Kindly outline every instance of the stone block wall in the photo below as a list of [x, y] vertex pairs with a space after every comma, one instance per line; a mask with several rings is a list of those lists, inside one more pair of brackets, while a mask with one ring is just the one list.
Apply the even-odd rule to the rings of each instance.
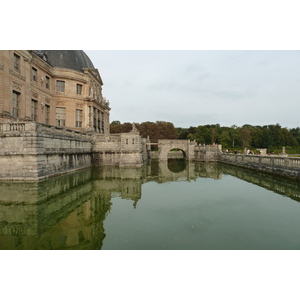
[[223, 153], [219, 155], [219, 161], [223, 163], [234, 165], [270, 173], [284, 176], [296, 179], [300, 179], [300, 158], [293, 158], [289, 157], [279, 156], [271, 155], [273, 156], [255, 155], [249, 155], [229, 154], [225, 154]]
[[105, 135], [102, 134], [94, 135], [93, 142], [93, 165], [108, 165], [131, 166], [141, 166], [147, 158], [146, 144], [144, 140], [140, 137], [139, 133], [133, 132], [125, 133]]
[[198, 161], [218, 161], [219, 153], [221, 153], [222, 149], [222, 146], [220, 145], [199, 145], [195, 147], [195, 160]]
[[[221, 145], [199, 145], [195, 142], [187, 140], [159, 140], [158, 146], [160, 151], [151, 151], [150, 154], [152, 159], [159, 159], [161, 162], [170, 158], [183, 158], [190, 161], [218, 161], [219, 154], [222, 150]], [[182, 151], [170, 151], [173, 149], [178, 149]]]
[[12, 123], [0, 124], [0, 161], [1, 167], [0, 180], [35, 180], [47, 178], [56, 175], [91, 166], [91, 156], [92, 148], [90, 135], [61, 128], [39, 124], [32, 122], [24, 122], [20, 123]]
[[120, 142], [121, 144], [120, 138], [118, 134], [110, 134], [112, 135], [104, 134], [98, 134], [93, 136], [93, 156], [92, 154], [93, 159], [92, 161], [93, 165], [97, 166], [102, 165], [113, 165], [117, 164], [120, 160]]

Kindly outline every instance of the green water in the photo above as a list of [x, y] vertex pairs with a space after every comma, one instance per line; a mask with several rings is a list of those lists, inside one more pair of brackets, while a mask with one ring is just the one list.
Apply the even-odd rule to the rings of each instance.
[[300, 183], [278, 177], [216, 163], [187, 163], [177, 160], [168, 163], [154, 162], [141, 168], [98, 167], [84, 170], [38, 183], [0, 182], [0, 249], [62, 249], [143, 250], [173, 250], [254, 249], [300, 249]]

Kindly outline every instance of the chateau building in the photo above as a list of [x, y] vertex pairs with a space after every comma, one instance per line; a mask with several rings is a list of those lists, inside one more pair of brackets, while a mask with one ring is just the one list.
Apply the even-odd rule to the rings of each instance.
[[93, 166], [107, 165], [126, 166], [141, 166], [148, 158], [148, 152], [146, 139], [142, 139], [134, 125], [130, 133], [110, 134], [110, 110], [109, 103], [102, 95], [103, 82], [99, 73], [87, 55], [82, 50], [0, 50], [0, 180], [39, 180]]
[[30, 121], [38, 122], [43, 124], [64, 127], [78, 131], [89, 132], [96, 132], [105, 134], [109, 134], [109, 115], [110, 111], [109, 102], [102, 96], [102, 88], [103, 82], [99, 73], [87, 55], [82, 50], [0, 50], [0, 123]]

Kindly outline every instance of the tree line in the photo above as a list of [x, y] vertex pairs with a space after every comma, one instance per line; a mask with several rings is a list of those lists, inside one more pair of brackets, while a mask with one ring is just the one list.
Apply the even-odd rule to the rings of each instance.
[[[135, 123], [135, 125], [138, 130], [143, 138], [147, 138], [147, 136], [149, 136], [151, 140], [151, 142], [157, 142], [159, 138], [160, 139], [178, 139], [179, 135], [177, 130], [174, 126], [173, 123], [162, 121], [158, 121], [154, 122], [144, 122], [140, 124], [139, 123]], [[128, 132], [132, 130], [132, 123], [125, 123], [121, 124], [120, 121], [113, 121], [110, 125], [110, 133], [124, 133]]]
[[[279, 124], [271, 125], [255, 126], [247, 124], [240, 127], [235, 125], [228, 127], [224, 126], [220, 126], [220, 124], [200, 125], [196, 127], [192, 126], [188, 128], [174, 127], [173, 123], [162, 121], [151, 122], [147, 121], [140, 124], [136, 123], [136, 126], [143, 138], [149, 136], [152, 142], [157, 142], [158, 139], [185, 139], [194, 140], [199, 144], [222, 144], [223, 149], [229, 149], [234, 150], [247, 148], [254, 149], [266, 148], [269, 152], [273, 152], [277, 153], [282, 150], [282, 147], [286, 147], [287, 153], [300, 153], [300, 127], [290, 129], [284, 128]], [[113, 121], [110, 127], [111, 133], [129, 132], [132, 128], [132, 123], [126, 123], [122, 124], [118, 121]]]

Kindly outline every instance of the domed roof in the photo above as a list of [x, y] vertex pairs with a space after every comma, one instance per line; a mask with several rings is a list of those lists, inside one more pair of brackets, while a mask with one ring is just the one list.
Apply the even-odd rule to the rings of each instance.
[[81, 50], [37, 50], [36, 53], [38, 55], [47, 61], [51, 66], [61, 68], [71, 69], [76, 71], [83, 72], [83, 68], [90, 68], [94, 69], [94, 66], [92, 62], [85, 52]]

